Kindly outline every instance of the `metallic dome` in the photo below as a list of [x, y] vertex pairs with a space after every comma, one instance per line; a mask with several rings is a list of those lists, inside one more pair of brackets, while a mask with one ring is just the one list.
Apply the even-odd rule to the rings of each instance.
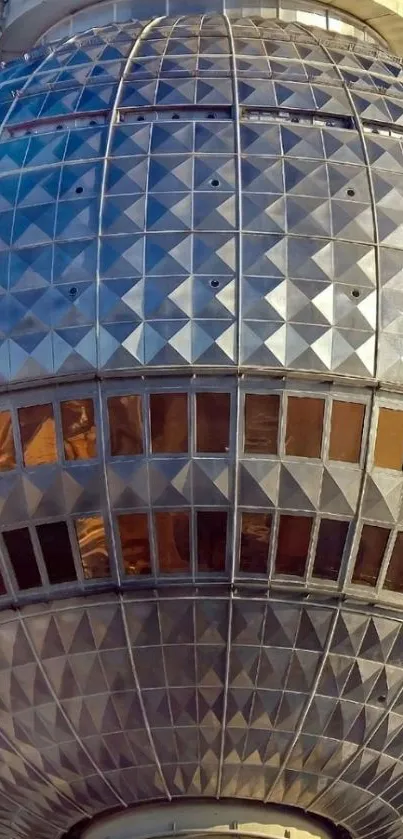
[[401, 839], [403, 806], [403, 573], [403, 288], [403, 66], [379, 47], [271, 19], [203, 15], [108, 26], [37, 51], [4, 67], [0, 80], [0, 568], [0, 837], [54, 839], [81, 820], [110, 809], [180, 797], [239, 798], [293, 805], [342, 825], [357, 837]]

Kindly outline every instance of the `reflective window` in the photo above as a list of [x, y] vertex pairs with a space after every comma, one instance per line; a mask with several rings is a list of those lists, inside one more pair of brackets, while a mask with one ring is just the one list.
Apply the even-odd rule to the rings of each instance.
[[41, 579], [34, 552], [30, 535], [28, 528], [22, 528], [3, 532], [3, 537], [8, 553], [18, 586], [22, 590], [24, 590], [38, 587], [42, 585]]
[[312, 519], [308, 517], [281, 515], [280, 520], [275, 568], [277, 574], [298, 576], [303, 577], [305, 573], [305, 569], [306, 561], [309, 549], [312, 524]]
[[53, 408], [52, 404], [45, 404], [20, 408], [18, 412], [19, 423], [24, 462], [25, 466], [29, 467], [49, 463], [53, 463], [57, 461], [57, 449]]
[[245, 401], [245, 436], [244, 449], [246, 453], [267, 454], [277, 454], [277, 446], [280, 400], [278, 395], [268, 394], [246, 394]]
[[171, 512], [158, 512], [154, 514], [154, 518], [158, 551], [159, 569], [161, 573], [167, 573], [188, 572], [190, 563], [189, 520], [189, 513], [186, 511], [173, 511]]
[[37, 565], [30, 534], [27, 527], [22, 527], [17, 530], [4, 530], [3, 537], [18, 586], [22, 591], [29, 588], [36, 588], [42, 585], [41, 576]]
[[0, 471], [6, 471], [14, 468], [16, 464], [14, 442], [11, 413], [8, 411], [0, 411]]
[[198, 571], [203, 572], [219, 572], [225, 570], [226, 548], [227, 520], [227, 513], [224, 511], [199, 511], [197, 514], [197, 555]]
[[323, 519], [320, 523], [316, 552], [313, 569], [313, 576], [328, 580], [337, 581], [340, 569], [344, 548], [349, 526], [349, 522]]
[[152, 451], [156, 453], [186, 453], [188, 449], [188, 416], [187, 393], [171, 393], [151, 393], [150, 398], [151, 429]]
[[240, 563], [240, 571], [262, 574], [267, 574], [268, 570], [268, 556], [272, 519], [271, 514], [243, 512], [241, 526]]
[[358, 463], [360, 458], [362, 435], [365, 411], [365, 406], [358, 403], [351, 403], [334, 400], [332, 406], [331, 429], [329, 451], [329, 458], [333, 460], [347, 462]]
[[150, 553], [148, 517], [146, 513], [131, 513], [117, 516], [120, 538], [123, 562], [125, 574], [130, 575], [142, 575], [151, 573]]
[[75, 521], [75, 526], [79, 548], [85, 579], [100, 578], [110, 576], [109, 560], [104, 521], [101, 516], [93, 516], [86, 518], [80, 518]]
[[196, 394], [196, 419], [197, 439], [196, 446], [198, 452], [207, 453], [218, 453], [227, 452], [229, 447], [230, 413], [230, 393], [201, 392]]
[[313, 458], [320, 458], [321, 452], [324, 407], [324, 400], [315, 398], [289, 397], [288, 402], [286, 440], [285, 449], [287, 455], [299, 456]]
[[368, 525], [364, 525], [362, 529], [360, 542], [354, 569], [352, 580], [353, 583], [361, 583], [366, 585], [375, 586], [377, 582], [381, 565], [389, 536], [390, 530], [380, 527]]
[[378, 422], [374, 459], [375, 465], [380, 467], [401, 470], [403, 465], [403, 412], [385, 408], [380, 408]]
[[61, 521], [47, 524], [38, 525], [36, 529], [50, 583], [55, 584], [73, 581], [77, 579], [71, 547], [68, 530], [66, 522]]
[[66, 460], [71, 460], [88, 459], [96, 457], [96, 432], [94, 414], [94, 405], [92, 399], [84, 399], [61, 402], [61, 413], [64, 444], [64, 452]]
[[111, 456], [127, 455], [135, 455], [143, 453], [143, 428], [142, 397], [138, 394], [133, 395], [109, 397], [108, 402], [108, 407], [110, 435]]
[[383, 587], [389, 590], [397, 592], [403, 592], [403, 530], [397, 533], [395, 542], [383, 585]]

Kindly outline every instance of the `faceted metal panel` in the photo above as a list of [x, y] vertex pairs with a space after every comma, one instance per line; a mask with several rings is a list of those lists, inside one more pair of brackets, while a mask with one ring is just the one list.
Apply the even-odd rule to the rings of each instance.
[[0, 626], [0, 645], [2, 660], [2, 820], [6, 823], [18, 805], [22, 820], [12, 835], [27, 836], [37, 830], [51, 838], [76, 820], [110, 807], [181, 796], [238, 797], [295, 805], [334, 819], [357, 835], [397, 837], [401, 813], [401, 693], [402, 689], [401, 622], [397, 617], [382, 617], [362, 607], [353, 611], [320, 602], [303, 603], [291, 598], [249, 598], [240, 593], [231, 598], [222, 594], [198, 594], [184, 589], [179, 602], [175, 594], [113, 596], [66, 601], [62, 610], [57, 603], [26, 607], [19, 616], [4, 611]]
[[399, 284], [402, 229], [403, 161], [400, 126], [403, 110], [400, 62], [377, 47], [279, 20], [204, 16], [116, 24], [85, 33], [7, 65], [0, 74], [0, 313], [0, 378], [5, 383], [76, 374], [163, 368], [204, 368], [267, 367], [398, 381], [402, 379], [403, 338]]
[[0, 397], [0, 838], [57, 837], [80, 820], [110, 808], [182, 796], [241, 797], [293, 805], [325, 816], [357, 836], [394, 839], [402, 835], [402, 576], [399, 564], [403, 525], [402, 321], [402, 70], [400, 62], [377, 47], [271, 19], [198, 15], [107, 26], [8, 64], [0, 73], [0, 374], [4, 392]]

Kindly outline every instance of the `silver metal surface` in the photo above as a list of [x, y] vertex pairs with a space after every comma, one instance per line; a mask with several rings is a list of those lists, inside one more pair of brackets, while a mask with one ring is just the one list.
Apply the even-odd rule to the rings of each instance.
[[[403, 591], [399, 562], [403, 525], [403, 300], [402, 296], [403, 170], [403, 75], [400, 61], [370, 45], [270, 19], [191, 15], [105, 27], [7, 65], [0, 76], [0, 574], [0, 837], [55, 839], [83, 817], [139, 803], [188, 797], [239, 798], [301, 807], [345, 826], [354, 836], [393, 839], [402, 837]], [[269, 395], [279, 398], [274, 443], [262, 450], [248, 448], [247, 399]], [[210, 513], [221, 515], [221, 555], [203, 566], [200, 529]], [[331, 567], [320, 539], [328, 523], [344, 532]], [[244, 561], [242, 527], [248, 516], [262, 528]], [[340, 408], [346, 439], [358, 415], [357, 431], [347, 455], [333, 413]], [[305, 552], [283, 540], [285, 529], [305, 535]], [[115, 416], [117, 396], [132, 408]], [[122, 520], [131, 551], [127, 560]]]

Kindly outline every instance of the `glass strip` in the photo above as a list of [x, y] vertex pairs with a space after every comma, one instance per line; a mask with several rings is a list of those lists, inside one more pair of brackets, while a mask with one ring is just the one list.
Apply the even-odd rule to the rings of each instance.
[[61, 414], [64, 445], [64, 452], [66, 460], [73, 460], [90, 459], [96, 457], [96, 431], [94, 415], [94, 405], [92, 399], [85, 399], [81, 400], [72, 400], [61, 403]]
[[221, 572], [225, 570], [226, 550], [227, 522], [227, 513], [224, 511], [199, 511], [197, 514], [197, 563], [198, 571], [203, 572]]
[[230, 410], [230, 393], [201, 392], [196, 394], [196, 415], [197, 451], [204, 453], [220, 453], [227, 452], [229, 448]]
[[24, 590], [39, 587], [42, 583], [28, 528], [22, 528], [3, 532], [3, 537], [18, 586], [20, 590]]
[[362, 529], [360, 542], [356, 559], [352, 580], [353, 583], [359, 583], [375, 587], [377, 583], [378, 578], [384, 554], [387, 544], [390, 532], [388, 529], [370, 525], [364, 525]]
[[15, 468], [16, 464], [16, 460], [11, 413], [8, 411], [0, 411], [0, 471], [6, 471]]
[[85, 579], [101, 578], [108, 577], [110, 573], [109, 560], [104, 521], [101, 516], [90, 516], [92, 517], [76, 519], [75, 526], [79, 548]]
[[38, 525], [36, 529], [48, 575], [50, 584], [59, 584], [76, 580], [77, 578], [67, 525], [64, 521]]
[[245, 438], [244, 449], [245, 453], [264, 454], [277, 454], [278, 438], [278, 430], [280, 403], [280, 395], [246, 394], [245, 399]]
[[344, 548], [349, 526], [349, 522], [334, 520], [321, 519], [319, 531], [316, 552], [312, 575], [316, 577], [333, 581], [337, 581], [339, 574]]
[[403, 412], [381, 407], [379, 411], [378, 423], [374, 457], [375, 465], [380, 467], [401, 470], [403, 465]]
[[272, 520], [271, 514], [261, 513], [242, 512], [240, 555], [240, 571], [261, 574], [267, 574], [268, 555]]
[[143, 427], [142, 398], [140, 394], [120, 396], [112, 397], [108, 399], [108, 407], [110, 435], [111, 456], [137, 455], [143, 453]]
[[150, 398], [151, 432], [152, 448], [153, 453], [188, 453], [188, 418], [187, 393], [171, 393], [151, 393]]
[[120, 537], [122, 556], [125, 574], [130, 575], [146, 575], [151, 573], [150, 552], [148, 518], [147, 513], [130, 513], [118, 515], [117, 520]]
[[57, 449], [55, 427], [55, 423], [52, 404], [39, 405], [20, 408], [18, 412], [19, 423], [24, 463], [26, 467], [41, 465], [48, 463], [53, 463], [57, 461]]
[[358, 463], [360, 458], [362, 435], [365, 412], [365, 407], [363, 404], [338, 401], [334, 400], [332, 407], [331, 428], [329, 451], [329, 458], [332, 460], [345, 462]]
[[281, 515], [280, 520], [275, 568], [276, 573], [280, 575], [289, 575], [303, 577], [305, 573], [306, 561], [309, 549], [312, 524], [312, 519], [308, 517], [304, 517], [287, 515]]
[[324, 400], [315, 398], [289, 397], [288, 402], [286, 442], [285, 446], [286, 454], [296, 456], [312, 458], [319, 458], [321, 453], [324, 407]]
[[154, 517], [158, 550], [159, 566], [160, 573], [189, 573], [190, 563], [189, 516], [188, 511], [174, 511], [172, 512], [155, 512]]

